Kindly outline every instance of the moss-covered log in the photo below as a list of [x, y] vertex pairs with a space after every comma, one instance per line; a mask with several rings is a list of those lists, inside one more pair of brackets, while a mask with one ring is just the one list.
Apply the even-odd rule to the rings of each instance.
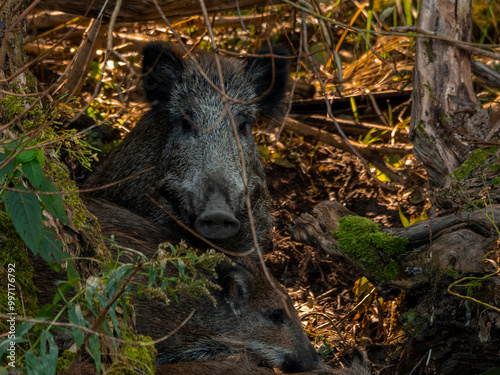
[[[345, 226], [346, 222], [362, 222], [364, 227], [377, 226], [373, 223], [367, 224], [368, 219], [353, 216], [340, 204], [329, 201], [318, 204], [311, 214], [302, 214], [291, 229], [293, 239], [322, 249], [329, 254], [347, 261], [359, 270], [384, 292], [395, 288], [406, 291], [401, 322], [409, 338], [405, 351], [405, 359], [399, 363], [399, 373], [409, 374], [422, 356], [429, 354], [431, 366], [440, 374], [478, 374], [500, 364], [497, 348], [500, 344], [500, 277], [499, 273], [500, 245], [499, 234], [500, 204], [490, 204], [484, 207], [472, 207], [456, 213], [419, 222], [400, 230], [382, 229], [388, 237], [390, 233], [407, 241], [406, 250], [394, 254], [395, 246], [385, 249], [372, 240], [373, 230], [358, 231], [357, 225]], [[354, 240], [348, 242], [348, 247], [342, 239], [346, 236]], [[386, 279], [393, 272], [391, 280]], [[389, 268], [390, 272], [380, 273]]]

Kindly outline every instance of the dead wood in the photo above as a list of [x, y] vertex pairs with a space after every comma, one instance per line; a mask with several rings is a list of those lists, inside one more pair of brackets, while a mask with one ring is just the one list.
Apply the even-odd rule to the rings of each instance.
[[[358, 111], [362, 112], [362, 118], [369, 117], [364, 121], [377, 121], [379, 117], [373, 108], [373, 104], [369, 97], [369, 94], [374, 99], [376, 104], [381, 108], [385, 108], [389, 100], [393, 108], [408, 102], [410, 100], [411, 90], [386, 90], [381, 92], [375, 92], [368, 94], [365, 93], [340, 97], [333, 95], [328, 99], [332, 102], [332, 108], [336, 115], [343, 113], [352, 114], [351, 98], [355, 98], [357, 105]], [[293, 114], [306, 113], [304, 114], [317, 113], [322, 114], [326, 113], [326, 106], [324, 98], [316, 98], [300, 101], [293, 102]]]
[[[392, 133], [395, 129], [392, 127], [363, 121], [358, 123], [352, 120], [348, 120], [340, 118], [336, 118], [337, 121], [346, 135], [360, 136], [365, 135], [370, 131], [376, 130], [377, 132], [374, 136], [385, 141], [393, 140], [398, 142], [409, 143], [408, 136], [403, 130], [399, 130]], [[313, 114], [314, 115], [292, 115], [293, 118], [305, 124], [320, 127], [327, 127], [330, 132], [337, 133], [336, 128], [332, 120], [327, 117]]]
[[[28, 21], [28, 29], [40, 31], [48, 30], [59, 27], [63, 24], [75, 19], [75, 15], [73, 14], [57, 11], [40, 11], [27, 17]], [[243, 23], [247, 27], [254, 25], [258, 26], [263, 23], [267, 23], [276, 21], [276, 16], [272, 13], [263, 13], [261, 14], [255, 14], [236, 16], [218, 16], [214, 17], [211, 26], [213, 28], [240, 27]], [[117, 29], [124, 27], [133, 25], [135, 23], [129, 22], [121, 22], [116, 24]], [[84, 24], [88, 24], [91, 19], [87, 17], [84, 17]], [[175, 23], [178, 19], [172, 18], [171, 22]], [[200, 17], [200, 21], [204, 24], [204, 19]], [[164, 27], [163, 22], [160, 27]]]
[[[410, 238], [406, 253], [397, 260], [400, 272], [397, 279], [387, 284], [378, 286], [379, 293], [384, 295], [395, 287], [406, 290], [400, 320], [409, 337], [396, 373], [407, 374], [417, 367], [421, 358], [429, 358], [430, 366], [441, 375], [466, 375], [483, 373], [494, 366], [499, 366], [498, 348], [500, 344], [500, 314], [487, 306], [499, 308], [500, 278], [494, 274], [497, 270], [492, 263], [483, 261], [490, 251], [498, 251], [498, 233], [492, 222], [499, 226], [500, 205], [491, 205], [485, 210], [472, 209], [420, 222], [404, 229], [391, 231], [399, 236]], [[331, 201], [326, 201], [317, 205], [310, 214], [302, 214], [290, 229], [293, 239], [319, 248], [333, 256], [347, 261], [372, 280], [371, 276], [363, 266], [340, 251], [334, 235], [340, 217], [350, 214], [341, 204]], [[475, 279], [465, 279], [460, 283], [454, 283], [466, 275], [482, 277], [480, 282]], [[454, 294], [448, 293], [453, 284]]]
[[67, 80], [64, 90], [71, 96], [79, 94], [84, 82], [84, 77], [86, 77], [92, 62], [97, 52], [98, 47], [103, 43], [106, 27], [102, 25], [102, 18], [97, 18], [92, 21], [87, 30], [87, 36], [82, 41], [78, 50], [73, 59], [71, 68], [68, 73]]
[[500, 74], [494, 70], [480, 62], [476, 60], [472, 60], [471, 63], [472, 72], [482, 81], [486, 83], [489, 87], [494, 88], [500, 88]]
[[[380, 170], [394, 182], [403, 186], [409, 179], [409, 175], [403, 171], [396, 171], [387, 165], [383, 159], [383, 155], [395, 155], [404, 156], [412, 153], [412, 147], [407, 145], [398, 145], [374, 144], [368, 145], [352, 141], [350, 142], [364, 159], [373, 164], [376, 168]], [[313, 127], [307, 125], [293, 118], [288, 118], [285, 124], [285, 129], [290, 130], [298, 134], [305, 136], [310, 136], [319, 141], [333, 146], [347, 152], [352, 153], [352, 149], [348, 145], [341, 136]]]
[[[480, 273], [493, 271], [489, 264], [482, 262], [485, 255], [492, 250], [498, 238], [498, 234], [491, 220], [497, 218], [497, 228], [500, 215], [500, 205], [493, 205], [482, 211], [474, 208], [457, 213], [422, 221], [403, 229], [389, 231], [395, 235], [409, 239], [406, 255], [398, 260], [401, 271], [397, 280], [393, 280], [391, 284], [406, 288], [412, 288], [428, 280], [431, 273], [448, 269], [458, 273]], [[332, 201], [325, 201], [314, 207], [312, 214], [304, 213], [296, 220], [290, 230], [293, 240], [311, 245], [321, 249], [331, 255], [343, 258], [354, 264], [357, 263], [341, 252], [339, 248], [335, 236], [331, 233], [337, 229], [338, 221], [341, 217], [353, 214], [339, 203]], [[357, 265], [358, 269], [363, 269], [363, 265]]]
[[[117, 1], [113, 0], [108, 1], [102, 0], [95, 0], [91, 2], [83, 0], [44, 0], [39, 4], [39, 8], [49, 11], [58, 11], [76, 15], [83, 15], [94, 18], [103, 10], [105, 20], [110, 18]], [[125, 0], [122, 4], [118, 15], [117, 22], [131, 22], [141, 20], [141, 22], [161, 19], [154, 2], [150, 0]], [[179, 17], [185, 17], [202, 14], [200, 3], [196, 1], [187, 2], [174, 0], [158, 0], [159, 5], [166, 17], [170, 18]], [[231, 0], [217, 1], [219, 0], [205, 0], [206, 9], [211, 12], [237, 11], [236, 2]], [[240, 9], [245, 9], [255, 7], [265, 6], [270, 3], [266, 0], [239, 0], [238, 5]], [[281, 1], [273, 1], [274, 5]]]
[[[28, 30], [32, 31], [40, 32], [44, 30], [52, 29], [60, 26], [75, 19], [75, 15], [57, 11], [51, 12], [38, 12], [27, 17], [28, 25]], [[88, 25], [90, 19], [86, 19], [86, 24]]]
[[[284, 128], [295, 132], [304, 136], [312, 136], [317, 140], [326, 143], [343, 150], [344, 151], [350, 152], [350, 148], [345, 143], [343, 139], [339, 136], [318, 128], [307, 125], [293, 118], [288, 118]], [[384, 145], [386, 144], [367, 145], [356, 142], [351, 142], [358, 150], [362, 156], [369, 158], [375, 154], [385, 155], [388, 154], [404, 156], [412, 153], [412, 147], [407, 145]]]

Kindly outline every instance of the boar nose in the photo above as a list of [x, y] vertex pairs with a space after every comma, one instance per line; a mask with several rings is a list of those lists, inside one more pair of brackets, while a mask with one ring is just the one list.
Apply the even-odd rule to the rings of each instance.
[[240, 230], [240, 222], [235, 218], [233, 214], [227, 211], [218, 209], [211, 209], [209, 210], [205, 210], [197, 219], [194, 224], [195, 230], [200, 234], [209, 239], [224, 239], [234, 235]]

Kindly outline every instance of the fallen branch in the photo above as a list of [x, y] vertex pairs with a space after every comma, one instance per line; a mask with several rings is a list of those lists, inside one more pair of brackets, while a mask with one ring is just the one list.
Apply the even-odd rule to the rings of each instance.
[[[335, 147], [347, 152], [351, 152], [351, 149], [341, 137], [324, 130], [307, 125], [293, 118], [289, 118], [285, 124], [285, 128], [304, 136], [312, 136], [317, 140]], [[374, 154], [387, 155], [397, 155], [404, 156], [412, 153], [413, 147], [409, 145], [387, 145], [383, 144], [375, 145], [366, 145], [361, 143], [350, 141], [350, 144], [357, 149], [360, 154], [368, 158]]]
[[[337, 119], [337, 121], [346, 134], [354, 135], [355, 136], [364, 135], [371, 130], [380, 130], [381, 134], [377, 134], [377, 137], [386, 140], [392, 139], [409, 144], [408, 136], [405, 132], [401, 131], [395, 133], [393, 138], [390, 134], [394, 131], [393, 127], [367, 122], [356, 123], [355, 121], [343, 119]], [[292, 118], [306, 125], [319, 126], [327, 126], [334, 134], [335, 132], [334, 122], [324, 116], [316, 115], [293, 115]], [[385, 134], [381, 132], [386, 131]]]

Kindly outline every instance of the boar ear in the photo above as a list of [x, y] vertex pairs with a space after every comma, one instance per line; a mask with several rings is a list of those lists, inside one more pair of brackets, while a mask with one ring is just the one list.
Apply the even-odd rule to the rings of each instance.
[[[248, 59], [246, 70], [250, 75], [258, 96], [264, 96], [258, 101], [260, 109], [262, 115], [271, 115], [279, 105], [284, 96], [288, 77], [288, 61], [285, 57], [289, 57], [289, 52], [282, 46], [274, 46], [272, 49], [273, 58], [269, 57], [257, 57]], [[264, 48], [258, 53], [262, 55], [271, 53], [270, 48]]]
[[253, 282], [253, 276], [248, 270], [238, 267], [237, 267], [224, 264], [219, 266], [218, 271], [219, 279], [219, 283], [222, 287], [222, 291], [225, 300], [231, 307], [235, 313], [237, 312], [240, 307], [246, 304], [251, 294], [251, 289]]
[[170, 99], [171, 93], [171, 88], [175, 82], [180, 76], [184, 67], [184, 63], [181, 57], [167, 44], [160, 42], [147, 43], [143, 50], [143, 60], [142, 64], [143, 82], [146, 98], [150, 102], [166, 102]]

